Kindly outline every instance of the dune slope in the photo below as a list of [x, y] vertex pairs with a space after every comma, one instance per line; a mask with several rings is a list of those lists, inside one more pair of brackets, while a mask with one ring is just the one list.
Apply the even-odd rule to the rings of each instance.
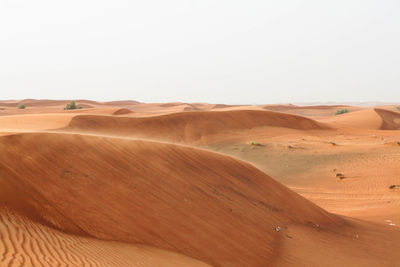
[[[5, 183], [12, 179], [6, 195], [2, 191], [3, 203], [20, 203], [20, 207], [13, 207], [27, 217], [62, 231], [101, 239], [143, 244], [180, 253], [203, 261], [216, 266], [261, 266], [272, 264], [278, 256], [283, 235], [273, 229], [278, 226], [302, 225], [312, 228], [317, 224], [323, 225], [329, 229], [335, 229], [343, 223], [341, 219], [326, 212], [273, 180], [249, 164], [224, 156], [196, 149], [158, 143], [73, 135], [40, 133], [5, 136], [0, 138], [1, 180]], [[19, 192], [29, 192], [28, 196]], [[11, 199], [17, 195], [19, 199]]]
[[400, 127], [400, 113], [384, 109], [378, 108], [370, 108], [335, 116], [326, 119], [320, 120], [323, 122], [332, 124], [335, 127], [344, 127], [357, 129], [370, 130], [398, 130]]
[[380, 109], [376, 108], [375, 111], [382, 119], [382, 123], [380, 129], [385, 130], [396, 130], [400, 129], [400, 113], [387, 110], [383, 109]]
[[130, 266], [143, 267], [165, 267], [188, 266], [205, 267], [209, 265], [179, 254], [148, 247], [138, 246], [116, 242], [103, 241], [101, 240], [70, 235], [58, 231], [33, 221], [9, 209], [2, 207], [0, 211], [0, 266], [7, 266], [107, 266], [126, 267]]

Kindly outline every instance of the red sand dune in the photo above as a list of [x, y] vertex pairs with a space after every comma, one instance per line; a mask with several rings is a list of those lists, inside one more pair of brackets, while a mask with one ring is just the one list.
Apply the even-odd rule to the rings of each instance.
[[[66, 232], [110, 240], [138, 243], [175, 251], [204, 261], [217, 266], [256, 266], [268, 263], [275, 259], [281, 237], [273, 229], [276, 225], [287, 226], [294, 224], [307, 225], [312, 222], [331, 227], [342, 224], [341, 219], [329, 214], [273, 180], [249, 164], [216, 154], [195, 149], [149, 142], [133, 141], [59, 134], [42, 134], [7, 135], [0, 138], [1, 156], [1, 181], [10, 188], [6, 192], [2, 192], [3, 202], [32, 219]], [[21, 154], [30, 155], [21, 158]]]
[[[299, 261], [309, 266], [317, 265], [322, 260], [348, 266], [358, 262], [365, 266], [373, 266], [378, 262], [383, 264], [400, 259], [400, 255], [396, 254], [396, 241], [386, 239], [400, 234], [391, 230], [344, 220], [323, 210], [275, 181], [251, 165], [229, 157], [197, 149], [159, 143], [67, 134], [36, 133], [12, 135], [0, 137], [0, 163], [1, 203], [33, 221], [62, 231], [86, 237], [145, 245], [177, 252], [216, 266], [291, 266]], [[320, 251], [321, 245], [324, 250], [332, 248], [332, 254], [325, 255], [324, 251]], [[347, 251], [352, 253], [342, 258], [337, 257]], [[355, 234], [363, 238], [354, 243]], [[306, 244], [304, 234], [312, 242]], [[279, 232], [273, 229], [279, 225]], [[294, 249], [301, 244], [302, 248]], [[311, 253], [317, 254], [310, 258]]]
[[382, 124], [380, 128], [380, 129], [385, 130], [396, 130], [400, 129], [400, 113], [398, 112], [388, 111], [390, 110], [380, 109], [376, 108], [375, 111], [382, 119]]
[[142, 103], [137, 101], [131, 100], [120, 100], [118, 101], [114, 101], [102, 102], [98, 102], [98, 104], [108, 105], [115, 106], [123, 106], [136, 105]]
[[63, 114], [36, 114], [20, 115], [4, 116], [0, 116], [0, 130], [17, 131], [27, 131], [42, 130], [59, 128], [67, 126], [71, 120], [77, 114], [70, 114], [67, 113]]
[[2, 251], [1, 266], [107, 266], [126, 267], [130, 266], [145, 267], [165, 267], [188, 266], [205, 267], [209, 265], [182, 255], [149, 247], [139, 246], [124, 243], [104, 241], [92, 238], [69, 235], [38, 223], [37, 223], [6, 208], [0, 208], [0, 251]]
[[219, 112], [207, 111], [176, 113], [158, 116], [137, 118], [84, 115], [74, 117], [66, 129], [76, 131], [107, 134], [116, 134], [133, 135], [137, 137], [152, 138], [177, 142], [188, 142], [205, 141], [209, 135], [224, 132], [230, 132], [263, 126], [280, 127], [303, 130], [307, 130], [330, 129], [323, 124], [310, 119], [294, 115], [280, 113], [267, 111], [245, 110], [234, 110], [232, 111], [223, 111]]
[[[20, 104], [25, 104], [26, 107], [40, 107], [57, 106], [61, 106], [71, 102], [71, 100], [56, 100], [38, 99], [40, 100], [34, 99], [26, 99], [22, 100], [6, 100], [0, 101], [0, 106], [9, 107], [16, 107]], [[135, 105], [140, 104], [140, 102], [131, 100], [114, 101], [102, 102], [92, 101], [94, 100], [79, 99], [74, 101], [83, 107], [91, 107], [99, 105], [116, 106], [122, 106]]]
[[133, 113], [131, 110], [127, 109], [119, 109], [115, 111], [111, 114], [114, 115], [125, 115]]
[[324, 122], [329, 123], [335, 127], [343, 127], [359, 129], [380, 130], [396, 130], [400, 128], [400, 113], [379, 108], [371, 108], [352, 112], [335, 116], [320, 121]]
[[[220, 111], [181, 112], [188, 108], [211, 109], [213, 105], [201, 104], [168, 105], [162, 108], [159, 104], [138, 104], [126, 109], [129, 101], [109, 104], [88, 102], [95, 108], [70, 111], [59, 110], [64, 104], [43, 107], [39, 105], [25, 110], [17, 110], [14, 103], [1, 114], [14, 114], [56, 112], [52, 114], [0, 116], [0, 130], [6, 134], [0, 137], [0, 265], [11, 266], [27, 265], [32, 266], [84, 265], [120, 266], [235, 266], [395, 266], [400, 260], [400, 233], [397, 222], [399, 202], [398, 189], [388, 189], [389, 185], [397, 184], [398, 138], [399, 113], [394, 108], [378, 107], [332, 117], [330, 108], [295, 108], [292, 112], [309, 116], [331, 116], [322, 123], [300, 116], [261, 110], [245, 110], [258, 107], [230, 107]], [[378, 222], [390, 219], [391, 226], [366, 222], [331, 214], [280, 184], [250, 164], [233, 158], [196, 148], [156, 142], [158, 140], [195, 145], [214, 144], [206, 147], [249, 160], [281, 181], [290, 181], [292, 188], [317, 204], [344, 215], [356, 215], [360, 218], [376, 217]], [[344, 172], [345, 180], [335, 178], [336, 172]], [[249, 145], [248, 140], [260, 142], [260, 146]], [[337, 145], [326, 146], [332, 139]], [[135, 114], [124, 113], [132, 109]], [[137, 137], [147, 141], [133, 140]]]
[[213, 109], [222, 109], [226, 108], [239, 107], [243, 105], [233, 105], [219, 104], [215, 104], [213, 107]]

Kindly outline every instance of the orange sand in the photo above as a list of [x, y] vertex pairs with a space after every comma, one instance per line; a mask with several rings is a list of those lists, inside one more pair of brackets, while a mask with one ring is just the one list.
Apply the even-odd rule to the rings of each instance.
[[[157, 103], [149, 104], [127, 101], [101, 103], [85, 100], [76, 101], [84, 109], [69, 111], [61, 110], [68, 101], [24, 100], [26, 110], [15, 109], [20, 101], [0, 101], [0, 241], [1, 265], [41, 265], [162, 266], [395, 266], [400, 261], [400, 144], [400, 114], [394, 106], [369, 108], [334, 106], [301, 107], [289, 105], [245, 106], [214, 105], [202, 103]], [[334, 110], [347, 107], [351, 113], [334, 116]], [[391, 190], [389, 185], [399, 185]]]

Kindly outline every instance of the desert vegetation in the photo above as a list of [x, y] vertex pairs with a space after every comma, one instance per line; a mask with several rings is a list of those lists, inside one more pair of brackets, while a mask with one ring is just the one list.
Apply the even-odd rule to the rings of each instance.
[[252, 141], [248, 143], [251, 145], [254, 146], [264, 146], [260, 143], [255, 141]]
[[19, 104], [18, 107], [18, 109], [24, 109], [27, 107], [23, 104]]
[[341, 180], [343, 180], [345, 178], [344, 174], [340, 173], [337, 173], [336, 176], [337, 177]]
[[340, 109], [336, 111], [335, 114], [335, 115], [339, 115], [347, 113], [349, 113], [349, 110], [347, 109]]
[[67, 104], [64, 108], [64, 110], [71, 110], [78, 109], [82, 109], [82, 106], [80, 106], [76, 105], [75, 101], [71, 101], [71, 102]]

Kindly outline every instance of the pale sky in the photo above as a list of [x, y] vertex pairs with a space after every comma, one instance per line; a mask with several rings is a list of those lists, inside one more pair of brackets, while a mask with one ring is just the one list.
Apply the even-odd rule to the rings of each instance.
[[71, 0], [67, 1], [47, 0], [0, 0], [0, 99], [22, 99], [27, 98], [112, 100], [129, 99], [147, 102], [167, 102], [171, 101], [249, 104], [327, 101], [400, 101], [400, 0], [338, 0], [334, 1], [264, 0], [180, 0], [138, 0]]

